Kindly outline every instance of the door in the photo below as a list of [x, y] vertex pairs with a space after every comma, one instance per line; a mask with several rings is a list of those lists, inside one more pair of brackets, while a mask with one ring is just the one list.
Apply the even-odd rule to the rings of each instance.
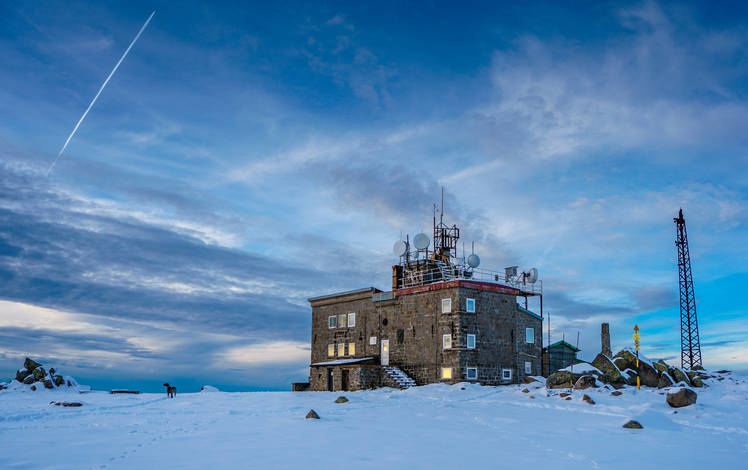
[[386, 366], [389, 365], [389, 340], [381, 340], [381, 356], [380, 360], [382, 365]]
[[342, 369], [341, 372], [341, 390], [343, 391], [347, 391], [349, 386], [348, 387], [349, 379], [349, 370], [347, 369]]
[[329, 391], [333, 391], [333, 368], [327, 368], [327, 390]]

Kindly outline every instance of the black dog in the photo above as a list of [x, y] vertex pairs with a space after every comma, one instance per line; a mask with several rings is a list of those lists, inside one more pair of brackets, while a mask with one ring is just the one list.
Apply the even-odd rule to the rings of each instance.
[[174, 398], [176, 394], [176, 387], [172, 386], [171, 387], [168, 383], [164, 383], [163, 386], [166, 387], [167, 391], [167, 394], [168, 398]]

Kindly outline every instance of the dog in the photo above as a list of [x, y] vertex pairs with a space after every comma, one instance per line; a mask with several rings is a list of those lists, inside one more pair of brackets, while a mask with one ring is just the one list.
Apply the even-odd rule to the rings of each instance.
[[164, 383], [163, 386], [166, 387], [167, 391], [167, 394], [168, 398], [174, 398], [176, 394], [176, 387], [172, 386], [171, 387], [169, 383]]

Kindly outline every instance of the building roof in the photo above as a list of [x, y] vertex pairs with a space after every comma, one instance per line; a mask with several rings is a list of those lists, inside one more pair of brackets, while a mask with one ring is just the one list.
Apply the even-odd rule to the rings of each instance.
[[517, 303], [517, 309], [532, 316], [540, 320], [542, 320], [542, 317], [541, 317], [537, 314], [523, 307], [519, 304]]
[[368, 293], [376, 293], [382, 291], [373, 287], [368, 287], [364, 288], [336, 293], [315, 297], [310, 298], [306, 299], [311, 302], [329, 299], [345, 296], [352, 295]]
[[349, 359], [320, 362], [311, 364], [311, 366], [327, 366], [338, 365], [351, 364], [363, 362], [375, 359], [372, 357], [365, 357], [367, 358]]
[[564, 346], [576, 352], [582, 351], [578, 348], [577, 348], [563, 340], [561, 340], [548, 346], [549, 349], [555, 347], [560, 346]]

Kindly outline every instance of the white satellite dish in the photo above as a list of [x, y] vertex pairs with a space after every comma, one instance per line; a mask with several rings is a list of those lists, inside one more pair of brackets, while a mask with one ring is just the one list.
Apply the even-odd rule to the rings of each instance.
[[532, 283], [531, 284], [536, 282], [538, 278], [538, 273], [539, 275], [537, 268], [531, 268], [528, 273], [524, 273], [524, 278], [525, 282], [530, 283]]
[[474, 254], [469, 255], [467, 259], [467, 261], [468, 265], [472, 268], [477, 268], [480, 264], [480, 259], [478, 255], [473, 253]]
[[407, 245], [404, 241], [400, 240], [396, 242], [395, 243], [393, 247], [393, 254], [396, 256], [402, 256], [406, 253], [407, 249]]
[[430, 243], [430, 239], [427, 235], [423, 233], [419, 233], [414, 237], [413, 241], [414, 245], [417, 250], [423, 250], [428, 247]]

